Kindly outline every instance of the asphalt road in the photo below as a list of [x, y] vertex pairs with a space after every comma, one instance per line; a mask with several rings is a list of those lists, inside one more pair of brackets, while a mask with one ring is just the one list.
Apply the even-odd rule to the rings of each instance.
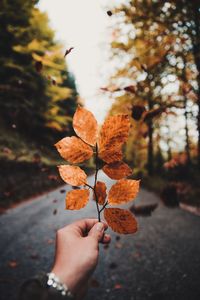
[[[101, 245], [99, 265], [94, 275], [91, 287], [86, 300], [124, 300], [200, 300], [200, 218], [178, 208], [172, 210], [160, 205], [150, 218], [138, 217], [140, 229], [136, 235], [120, 236], [120, 240], [116, 240], [117, 235], [112, 233], [112, 244], [107, 250]], [[55, 231], [59, 228], [77, 219], [96, 216], [96, 210], [94, 202], [90, 202], [87, 208], [77, 212], [65, 211], [65, 194], [61, 193], [59, 189], [10, 210], [4, 215], [0, 216], [0, 300], [16, 300], [17, 290], [23, 280], [31, 277], [41, 271], [49, 271], [53, 260]], [[135, 203], [155, 203], [159, 199], [153, 194], [142, 189]], [[100, 173], [102, 178], [110, 185], [112, 181]], [[64, 190], [71, 189], [67, 185]]]

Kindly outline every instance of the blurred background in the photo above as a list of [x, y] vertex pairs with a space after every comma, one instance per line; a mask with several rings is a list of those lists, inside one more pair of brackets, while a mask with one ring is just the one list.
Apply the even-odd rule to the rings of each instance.
[[[55, 167], [60, 159], [55, 150], [54, 143], [64, 136], [73, 134], [72, 125], [72, 118], [78, 103], [85, 106], [93, 112], [101, 124], [107, 114], [128, 113], [132, 120], [132, 128], [130, 138], [124, 150], [126, 161], [133, 167], [135, 176], [143, 179], [143, 184], [148, 188], [162, 195], [162, 199], [173, 198], [176, 203], [180, 201], [196, 206], [200, 205], [199, 175], [200, 153], [200, 111], [199, 107], [200, 99], [199, 1], [117, 1], [119, 2], [102, 0], [70, 1], [61, 0], [57, 2], [50, 0], [33, 1], [19, 0], [8, 1], [2, 0], [0, 9], [1, 37], [0, 58], [0, 168], [1, 176], [0, 203], [2, 211], [13, 204], [61, 184]], [[91, 169], [93, 165], [90, 160], [84, 167]], [[64, 58], [65, 50], [75, 48]]]
[[[77, 212], [65, 211], [65, 193], [72, 188], [64, 184], [58, 176], [57, 165], [64, 163], [53, 145], [63, 137], [73, 135], [72, 118], [78, 104], [92, 111], [101, 125], [108, 115], [124, 113], [130, 116], [132, 125], [129, 139], [123, 150], [125, 160], [133, 170], [133, 178], [141, 179], [142, 187], [136, 201], [128, 207], [136, 216], [140, 228], [136, 235], [120, 236], [112, 232], [112, 244], [108, 247], [100, 247], [100, 263], [91, 281], [87, 300], [159, 300], [200, 300], [199, 276], [200, 272], [200, 180], [200, 4], [199, 0], [188, 1], [184, 0], [169, 1], [151, 0], [23, 0], [0, 0], [0, 221], [0, 299], [5, 300], [16, 299], [18, 289], [23, 281], [43, 271], [48, 272], [51, 268], [54, 254], [55, 236], [57, 229], [80, 218], [96, 216], [95, 204], [91, 200], [86, 209]], [[88, 181], [93, 185], [94, 162], [90, 160], [80, 166], [90, 175]], [[114, 182], [99, 171], [99, 176], [109, 189]]]

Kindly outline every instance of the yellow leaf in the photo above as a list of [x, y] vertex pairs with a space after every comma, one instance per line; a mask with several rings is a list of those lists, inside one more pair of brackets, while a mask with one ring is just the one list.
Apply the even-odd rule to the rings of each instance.
[[58, 151], [63, 158], [71, 163], [80, 163], [92, 157], [93, 153], [93, 151], [91, 147], [83, 142], [82, 140], [76, 137], [67, 137], [61, 140], [57, 143], [55, 145]]

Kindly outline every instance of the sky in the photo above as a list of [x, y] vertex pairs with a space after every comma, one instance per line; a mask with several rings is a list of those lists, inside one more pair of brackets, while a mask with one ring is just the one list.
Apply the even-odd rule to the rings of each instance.
[[[56, 39], [64, 45], [64, 50], [74, 46], [74, 49], [66, 58], [69, 69], [74, 74], [80, 96], [84, 99], [86, 107], [93, 112], [101, 124], [112, 102], [106, 95], [100, 92], [100, 88], [106, 85], [106, 76], [105, 61], [107, 57], [107, 50], [109, 46], [109, 32], [108, 28], [111, 21], [106, 12], [109, 9], [107, 0], [41, 0], [39, 3], [39, 8], [43, 11], [47, 12], [49, 17], [51, 27], [56, 31]], [[109, 0], [110, 5], [114, 0]]]

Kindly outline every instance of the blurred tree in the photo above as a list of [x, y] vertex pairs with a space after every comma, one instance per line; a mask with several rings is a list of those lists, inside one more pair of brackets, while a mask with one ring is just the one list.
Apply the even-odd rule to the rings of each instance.
[[[111, 80], [111, 84], [118, 87], [131, 86], [132, 90], [125, 88], [122, 95], [123, 87], [116, 91], [116, 101], [111, 110], [111, 114], [118, 106], [118, 111], [123, 111], [125, 102], [127, 109], [134, 118], [134, 114], [135, 106], [144, 106], [147, 111], [147, 116], [142, 118], [144, 122], [136, 120], [139, 125], [132, 130], [137, 130], [143, 136], [148, 136], [147, 153], [147, 168], [150, 175], [154, 173], [154, 167], [157, 163], [154, 156], [155, 152], [160, 153], [160, 147], [158, 152], [156, 150], [156, 136], [161, 136], [159, 143], [166, 143], [168, 158], [172, 157], [172, 151], [173, 138], [176, 142], [177, 137], [174, 131], [174, 138], [172, 135], [177, 117], [183, 123], [181, 118], [185, 118], [184, 133], [185, 131], [185, 147], [188, 164], [191, 160], [190, 147], [191, 140], [190, 131], [191, 121], [194, 130], [193, 114], [196, 109], [198, 91], [196, 85], [198, 81], [198, 69], [196, 60], [194, 56], [194, 48], [197, 49], [195, 45], [199, 43], [198, 32], [199, 24], [195, 25], [194, 16], [194, 6], [197, 11], [197, 1], [193, 2], [181, 1], [169, 1], [165, 2], [157, 0], [152, 1], [142, 0], [137, 1], [133, 0], [119, 6], [113, 11], [115, 16], [113, 23], [114, 25], [112, 48], [113, 59], [116, 63], [115, 73]], [[169, 132], [168, 138], [162, 137], [164, 132], [162, 128]], [[179, 146], [184, 144], [184, 140], [182, 140]]]
[[[77, 95], [75, 84], [73, 79], [67, 70], [61, 47], [54, 39], [54, 33], [48, 23], [48, 18], [46, 14], [41, 12], [35, 6], [38, 1], [18, 0], [14, 0], [11, 2], [7, 0], [2, 0], [0, 4], [0, 22], [1, 26], [0, 33], [1, 44], [0, 51], [0, 115], [7, 127], [13, 126], [17, 127], [18, 131], [37, 140], [44, 139], [49, 142], [55, 141], [55, 138], [60, 138], [67, 130], [71, 130], [71, 118], [75, 110]], [[37, 63], [41, 64], [40, 71], [36, 66]], [[16, 13], [20, 9], [20, 13]]]

